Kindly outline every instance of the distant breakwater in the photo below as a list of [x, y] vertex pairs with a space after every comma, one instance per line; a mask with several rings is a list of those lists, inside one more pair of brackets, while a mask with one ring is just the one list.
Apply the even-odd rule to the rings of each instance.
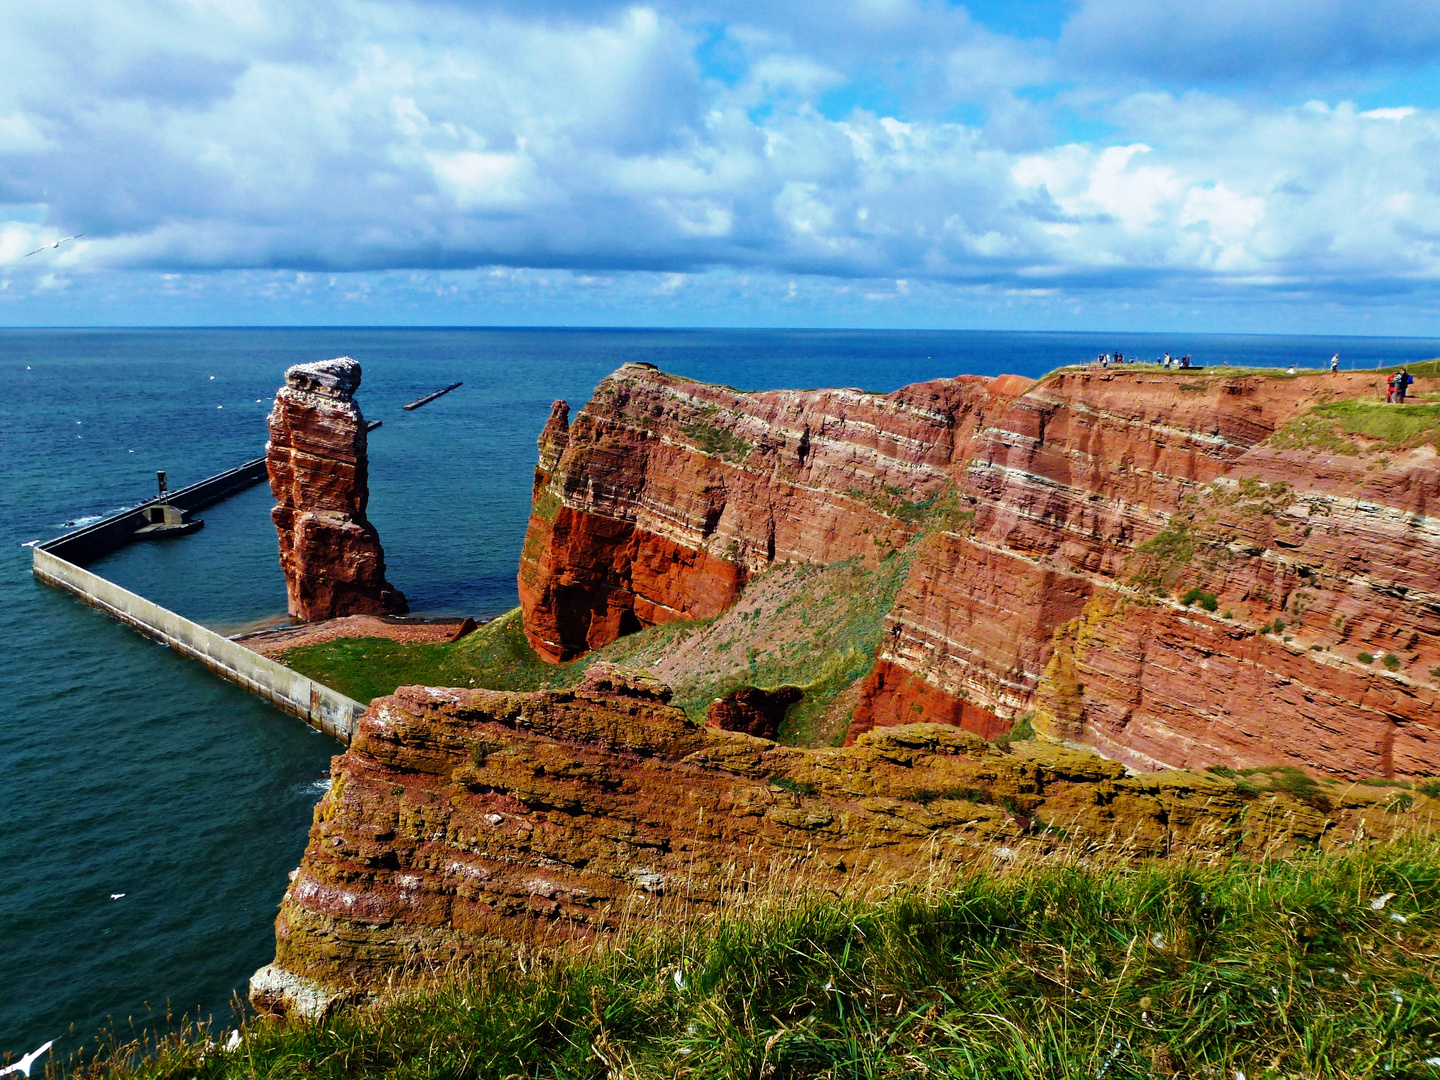
[[266, 459], [262, 457], [116, 514], [77, 531], [36, 546], [32, 558], [32, 574], [41, 582], [69, 593], [203, 666], [225, 679], [348, 746], [358, 717], [366, 706], [86, 569], [79, 563], [91, 561], [133, 542], [150, 519], [146, 512], [156, 507], [170, 507], [188, 514], [262, 482], [266, 475]]

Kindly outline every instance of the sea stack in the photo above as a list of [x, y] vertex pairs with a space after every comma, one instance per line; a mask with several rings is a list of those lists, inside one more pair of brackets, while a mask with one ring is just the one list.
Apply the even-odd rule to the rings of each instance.
[[270, 485], [277, 502], [271, 513], [278, 533], [280, 562], [286, 578], [290, 617], [310, 621], [359, 614], [395, 614], [409, 610], [405, 597], [385, 580], [385, 559], [378, 535], [366, 516], [368, 497], [367, 436], [365, 420], [353, 397], [361, 382], [361, 365], [349, 357], [291, 366], [268, 419], [267, 463]]

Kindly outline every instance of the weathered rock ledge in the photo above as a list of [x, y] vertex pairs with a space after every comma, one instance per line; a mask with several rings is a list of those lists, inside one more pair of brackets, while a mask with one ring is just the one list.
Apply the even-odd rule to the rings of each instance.
[[578, 690], [525, 693], [410, 687], [371, 704], [347, 753], [334, 759], [332, 787], [317, 808], [309, 844], [280, 907], [275, 961], [252, 981], [252, 1000], [263, 1009], [314, 1015], [339, 999], [478, 955], [520, 956], [597, 942], [626, 925], [679, 923], [762, 889], [815, 889], [858, 894], [943, 878], [959, 866], [979, 860], [998, 867], [1065, 848], [1117, 857], [1283, 849], [1292, 844], [1331, 846], [1361, 842], [1418, 822], [1436, 806], [1420, 794], [1402, 811], [1398, 790], [1332, 785], [1303, 803], [1286, 794], [1249, 790], [1219, 776], [1176, 772], [1136, 775], [1096, 756], [1052, 746], [1019, 744], [1008, 754], [955, 727], [927, 724], [878, 729], [845, 748], [810, 751], [697, 725], [668, 703], [669, 689], [643, 676], [596, 664]]

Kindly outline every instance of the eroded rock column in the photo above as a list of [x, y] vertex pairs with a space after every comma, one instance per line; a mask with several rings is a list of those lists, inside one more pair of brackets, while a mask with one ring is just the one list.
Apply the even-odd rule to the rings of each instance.
[[367, 436], [365, 418], [352, 398], [361, 381], [361, 365], [349, 357], [289, 367], [270, 414], [267, 462], [271, 490], [278, 502], [271, 512], [278, 533], [280, 562], [286, 578], [289, 614], [294, 618], [310, 621], [356, 614], [403, 613], [409, 609], [404, 595], [386, 581], [384, 553], [377, 532], [365, 516], [368, 499]]

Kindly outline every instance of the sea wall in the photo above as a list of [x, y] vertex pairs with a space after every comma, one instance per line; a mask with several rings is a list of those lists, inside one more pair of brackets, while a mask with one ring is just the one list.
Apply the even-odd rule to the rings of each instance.
[[[160, 498], [151, 498], [134, 507], [109, 516], [86, 527], [46, 542], [41, 546], [60, 558], [77, 565], [84, 565], [131, 543], [136, 531], [149, 523], [145, 511], [161, 503]], [[170, 493], [163, 502], [187, 514], [210, 506], [267, 478], [266, 458], [260, 457]]]
[[226, 680], [258, 696], [348, 746], [354, 734], [357, 718], [366, 710], [363, 705], [249, 649], [39, 547], [33, 553], [33, 574], [39, 581], [64, 590], [204, 666]]

